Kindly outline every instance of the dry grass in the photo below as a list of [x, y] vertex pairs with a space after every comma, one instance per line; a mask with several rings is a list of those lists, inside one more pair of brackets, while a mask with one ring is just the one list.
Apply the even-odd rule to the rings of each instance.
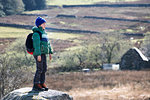
[[[122, 0], [118, 1], [120, 0], [47, 0], [47, 4], [50, 5], [75, 5], [79, 4], [77, 5], [86, 4], [93, 4], [99, 2], [119, 2]], [[124, 2], [127, 1], [131, 2], [134, 1], [139, 1], [137, 0], [123, 0]]]
[[145, 91], [144, 91], [141, 89], [140, 88], [136, 90], [136, 89], [133, 88], [136, 87], [140, 87], [140, 85], [136, 85], [133, 87], [129, 85], [125, 85], [127, 86], [116, 87], [109, 89], [108, 89], [104, 87], [100, 87], [93, 89], [75, 89], [68, 92], [66, 93], [68, 93], [75, 98], [73, 99], [76, 100], [142, 100], [150, 98], [150, 96], [149, 92]]
[[[150, 72], [148, 71], [97, 71], [95, 72], [86, 73], [80, 72], [74, 72], [58, 74], [49, 74], [49, 72], [47, 73], [47, 77], [46, 82], [49, 88], [51, 89], [60, 90], [66, 92], [72, 96], [73, 96], [74, 100], [150, 100], [145, 98], [150, 98]], [[26, 86], [32, 86], [31, 82]]]

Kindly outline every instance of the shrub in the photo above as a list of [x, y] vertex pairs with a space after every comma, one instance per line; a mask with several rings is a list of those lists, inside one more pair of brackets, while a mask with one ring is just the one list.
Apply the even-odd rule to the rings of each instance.
[[23, 0], [23, 1], [25, 5], [25, 10], [38, 10], [39, 9], [40, 10], [46, 8], [46, 0]]
[[[4, 13], [7, 15], [16, 14], [20, 13], [24, 11], [24, 5], [22, 1], [23, 0], [1, 0], [0, 3], [2, 4], [1, 8], [3, 5], [3, 9], [2, 9]], [[4, 14], [0, 13], [3, 15], [4, 15]]]
[[29, 77], [31, 73], [31, 71], [29, 71], [31, 67], [28, 66], [33, 66], [34, 64], [34, 62], [33, 57], [26, 53], [25, 48], [24, 42], [25, 43], [24, 39], [18, 39], [17, 41], [12, 44], [10, 48], [7, 49], [5, 54], [0, 55], [0, 98], [1, 98], [9, 92], [15, 89], [20, 87], [25, 82], [29, 79], [31, 78]]
[[12, 47], [7, 48], [6, 52], [9, 54], [13, 54], [14, 55], [13, 58], [18, 58], [20, 66], [25, 66], [32, 67], [33, 66], [35, 62], [32, 55], [31, 55], [26, 52], [25, 43], [25, 39], [21, 38], [22, 39], [18, 39], [10, 46]]
[[97, 36], [93, 38], [95, 39], [88, 40], [88, 42], [83, 44], [83, 47], [79, 49], [72, 51], [67, 51], [67, 52], [60, 55], [59, 56], [59, 61], [56, 57], [56, 60], [55, 58], [57, 65], [55, 69], [59, 71], [56, 72], [63, 71], [61, 72], [70, 71], [78, 71], [84, 68], [94, 69], [97, 68], [101, 68], [102, 64], [105, 63], [119, 63], [122, 55], [131, 47], [130, 43], [125, 40], [122, 39], [122, 36], [114, 34], [112, 34], [108, 33], [110, 34], [100, 35], [95, 35]]

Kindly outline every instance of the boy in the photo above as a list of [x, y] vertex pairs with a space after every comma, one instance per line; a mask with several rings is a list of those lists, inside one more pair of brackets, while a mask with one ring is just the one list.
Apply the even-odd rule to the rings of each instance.
[[[33, 34], [32, 39], [33, 37], [33, 44], [34, 50], [33, 55], [36, 61], [36, 72], [34, 77], [34, 81], [33, 90], [42, 91], [48, 91], [48, 87], [45, 84], [45, 74], [47, 70], [46, 54], [49, 54], [49, 58], [51, 61], [52, 57], [51, 54], [53, 53], [51, 49], [50, 43], [47, 36], [47, 33], [45, 33], [46, 21], [46, 20], [40, 17], [37, 17], [36, 22], [35, 20], [35, 24], [36, 26], [32, 28]], [[41, 38], [40, 40], [40, 35], [39, 35], [40, 33], [42, 37]]]

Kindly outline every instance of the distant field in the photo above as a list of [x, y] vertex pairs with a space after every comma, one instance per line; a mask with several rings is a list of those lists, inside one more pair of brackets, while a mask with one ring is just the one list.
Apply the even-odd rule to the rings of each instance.
[[31, 30], [23, 29], [18, 28], [6, 27], [0, 27], [1, 33], [0, 34], [0, 38], [15, 38], [24, 37], [29, 33], [31, 33]]
[[49, 37], [53, 39], [59, 39], [64, 40], [76, 38], [83, 36], [84, 35], [78, 34], [73, 34], [69, 33], [71, 34], [67, 33], [60, 33], [54, 32], [50, 32]]
[[[0, 35], [1, 33], [0, 38], [11, 38], [26, 37], [29, 33], [33, 32], [30, 30], [17, 28], [9, 27], [0, 27], [1, 32]], [[77, 38], [82, 36], [84, 35], [78, 34], [74, 34], [64, 33], [60, 33], [56, 32], [58, 33], [54, 32], [56, 33], [52, 32], [50, 33], [48, 32], [47, 32], [50, 38], [55, 39], [68, 40], [66, 39]]]
[[87, 4], [93, 4], [99, 2], [117, 2], [124, 1], [122, 2], [133, 1], [139, 1], [137, 0], [47, 0], [48, 5], [61, 5], [59, 6], [64, 5], [74, 5]]
[[[52, 42], [53, 47], [55, 50], [56, 51], [60, 51], [70, 48], [72, 48], [72, 46], [77, 46], [77, 43], [78, 45], [81, 41], [77, 39], [84, 36], [85, 35], [80, 34], [63, 33], [53, 32], [47, 32], [51, 42]], [[0, 52], [2, 52], [7, 46], [8, 45], [12, 42], [16, 40], [16, 39], [21, 37], [22, 38], [26, 38], [28, 34], [32, 32], [31, 30], [18, 28], [8, 27], [0, 27], [1, 32], [0, 35]]]

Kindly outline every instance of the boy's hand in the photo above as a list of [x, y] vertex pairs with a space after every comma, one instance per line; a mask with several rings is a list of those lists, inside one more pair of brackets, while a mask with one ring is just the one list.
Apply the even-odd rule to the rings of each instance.
[[41, 60], [41, 56], [38, 56], [37, 59], [40, 63]]
[[49, 60], [53, 59], [52, 58], [52, 55], [50, 53], [49, 55]]

